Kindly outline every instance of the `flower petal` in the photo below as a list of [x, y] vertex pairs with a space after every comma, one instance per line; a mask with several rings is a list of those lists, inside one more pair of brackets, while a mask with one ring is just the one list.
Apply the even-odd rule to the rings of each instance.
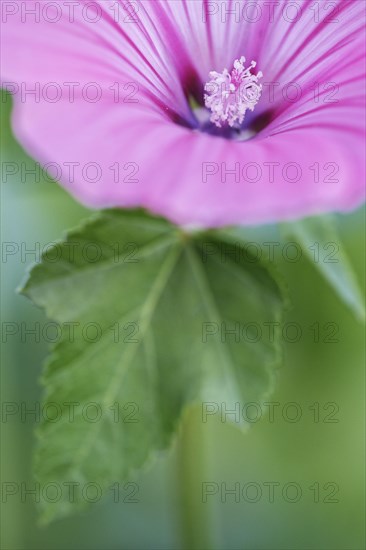
[[[102, 83], [104, 92], [112, 79], [135, 78], [139, 86], [138, 102], [116, 101], [111, 91], [93, 103], [80, 96], [74, 101], [15, 102], [14, 128], [20, 140], [30, 152], [45, 163], [54, 162], [60, 166], [63, 185], [80, 200], [95, 207], [143, 206], [181, 225], [217, 226], [238, 223], [263, 223], [355, 207], [364, 199], [364, 106], [362, 9], [346, 0], [339, 4], [337, 27], [323, 15], [318, 23], [309, 17], [310, 2], [304, 0], [301, 5], [306, 14], [291, 26], [285, 25], [280, 12], [274, 10], [274, 21], [265, 25], [262, 19], [254, 25], [238, 25], [202, 17], [202, 10], [211, 9], [208, 2], [139, 2], [139, 21], [127, 28], [106, 15], [94, 30], [79, 19], [72, 27], [63, 22], [41, 32], [31, 24], [16, 27], [16, 39], [5, 38], [8, 54], [14, 62], [6, 66], [8, 78], [28, 82], [79, 78], [80, 83], [95, 80]], [[207, 69], [222, 69], [221, 63], [228, 63], [224, 40], [237, 58], [242, 47], [260, 58], [259, 67], [268, 79], [278, 79], [280, 88], [290, 81], [298, 82], [302, 95], [296, 102], [281, 96], [272, 101], [268, 92], [252, 116], [270, 111], [271, 122], [253, 139], [245, 142], [227, 140], [192, 129], [184, 82], [187, 74], [203, 79]], [[112, 7], [109, 1], [100, 3], [105, 11]], [[70, 178], [70, 165], [75, 168]]]

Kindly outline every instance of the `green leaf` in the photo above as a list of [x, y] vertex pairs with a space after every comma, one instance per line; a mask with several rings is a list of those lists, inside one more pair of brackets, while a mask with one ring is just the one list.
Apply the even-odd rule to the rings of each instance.
[[302, 246], [303, 250], [333, 288], [339, 297], [353, 312], [358, 319], [365, 320], [365, 310], [364, 299], [352, 267], [345, 250], [341, 242], [333, 220], [326, 216], [321, 216], [306, 219], [283, 225], [282, 228], [285, 234], [292, 234], [299, 242]]
[[[22, 291], [62, 327], [62, 339], [55, 346], [44, 373], [45, 396], [43, 422], [38, 432], [38, 447], [35, 463], [36, 476], [41, 485], [75, 483], [73, 504], [67, 491], [54, 503], [42, 502], [44, 521], [68, 514], [87, 505], [81, 489], [88, 483], [96, 483], [106, 493], [111, 485], [127, 480], [158, 450], [167, 448], [187, 405], [201, 401], [211, 403], [210, 411], [230, 410], [249, 402], [265, 400], [272, 388], [276, 369], [281, 358], [280, 326], [283, 303], [282, 291], [265, 266], [245, 255], [230, 253], [230, 243], [220, 239], [219, 231], [188, 235], [162, 219], [149, 216], [140, 211], [108, 210], [68, 235], [66, 240], [47, 251], [33, 269]], [[234, 419], [244, 429], [246, 425], [242, 417]], [[76, 403], [72, 415], [70, 403]], [[235, 335], [224, 332], [236, 329]]]

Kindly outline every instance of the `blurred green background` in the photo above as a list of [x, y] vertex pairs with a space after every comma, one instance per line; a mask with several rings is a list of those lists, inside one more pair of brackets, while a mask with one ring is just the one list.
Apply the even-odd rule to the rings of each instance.
[[[300, 323], [304, 336], [296, 343], [285, 343], [285, 365], [279, 370], [276, 390], [268, 401], [281, 403], [275, 410], [274, 423], [266, 415], [245, 435], [217, 415], [202, 424], [200, 408], [193, 409], [184, 420], [184, 425], [171, 450], [161, 455], [133, 479], [139, 486], [138, 503], [113, 502], [112, 495], [83, 514], [42, 527], [37, 524], [37, 511], [31, 496], [22, 503], [19, 495], [9, 496], [2, 504], [2, 548], [7, 550], [152, 549], [339, 550], [360, 550], [365, 548], [365, 423], [364, 328], [340, 302], [311, 262], [303, 258], [298, 263], [280, 262], [279, 266], [289, 284], [293, 307], [287, 314], [287, 321]], [[38, 184], [30, 174], [23, 183], [19, 175], [2, 182], [2, 241], [44, 245], [60, 238], [63, 233], [88, 215], [88, 210], [79, 205], [58, 185], [44, 178]], [[40, 376], [42, 363], [47, 355], [47, 342], [36, 343], [31, 336], [21, 343], [19, 335], [2, 340], [2, 402], [26, 402], [29, 407], [41, 398]], [[31, 457], [34, 444], [34, 422], [31, 417], [24, 423], [16, 416], [2, 423], [2, 481], [32, 484]], [[2, 322], [28, 323], [45, 322], [45, 315], [15, 291], [33, 260], [30, 254], [23, 263], [19, 253], [2, 262]], [[338, 217], [341, 238], [360, 283], [364, 287], [365, 216], [363, 208], [352, 214]], [[29, 168], [34, 164], [12, 137], [9, 123], [11, 100], [4, 94], [2, 103], [1, 132], [2, 162], [25, 162]], [[314, 342], [310, 326], [317, 322], [338, 324], [338, 343]], [[229, 490], [239, 483], [240, 490], [249, 482], [262, 489], [262, 497], [255, 499], [255, 490], [248, 489], [248, 499], [229, 494], [223, 499], [222, 482]], [[298, 502], [288, 502], [281, 492], [286, 483], [298, 483], [303, 494]], [[282, 417], [283, 407], [295, 401], [301, 409], [302, 415], [298, 422], [290, 422]], [[218, 491], [202, 503], [202, 483], [207, 483]], [[325, 422], [333, 407], [323, 410], [327, 403], [335, 403], [339, 409], [334, 416], [339, 422]], [[269, 482], [279, 483], [273, 502], [269, 502], [268, 487]], [[338, 484], [339, 492], [332, 497], [338, 502], [324, 502], [334, 486], [326, 483]], [[273, 241], [273, 228], [261, 228], [261, 234]], [[313, 403], [319, 403], [319, 422], [314, 421]], [[314, 482], [319, 484], [319, 503], [314, 501]]]

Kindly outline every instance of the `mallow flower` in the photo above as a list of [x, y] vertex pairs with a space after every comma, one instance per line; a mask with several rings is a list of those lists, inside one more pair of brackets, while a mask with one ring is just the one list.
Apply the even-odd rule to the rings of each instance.
[[2, 0], [3, 39], [2, 85], [14, 94], [13, 129], [21, 144], [81, 202], [92, 207], [143, 207], [183, 226], [216, 227], [231, 224], [255, 224], [291, 219], [331, 211], [348, 211], [364, 200], [364, 145], [365, 105], [364, 64], [365, 50], [364, 31], [365, 3], [358, 0], [315, 1], [311, 0], [226, 0], [98, 0], [58, 1]]

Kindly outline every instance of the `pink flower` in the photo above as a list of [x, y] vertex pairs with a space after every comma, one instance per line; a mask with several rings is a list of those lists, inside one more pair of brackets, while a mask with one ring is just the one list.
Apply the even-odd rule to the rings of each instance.
[[358, 0], [275, 2], [175, 0], [119, 0], [36, 2], [32, 0], [1, 1], [3, 28], [2, 84], [15, 94], [14, 130], [20, 142], [83, 203], [95, 207], [144, 207], [182, 225], [214, 226], [271, 222], [335, 210], [343, 211], [356, 207], [364, 198], [364, 161], [365, 89], [363, 77], [365, 46], [363, 31], [365, 3]]

